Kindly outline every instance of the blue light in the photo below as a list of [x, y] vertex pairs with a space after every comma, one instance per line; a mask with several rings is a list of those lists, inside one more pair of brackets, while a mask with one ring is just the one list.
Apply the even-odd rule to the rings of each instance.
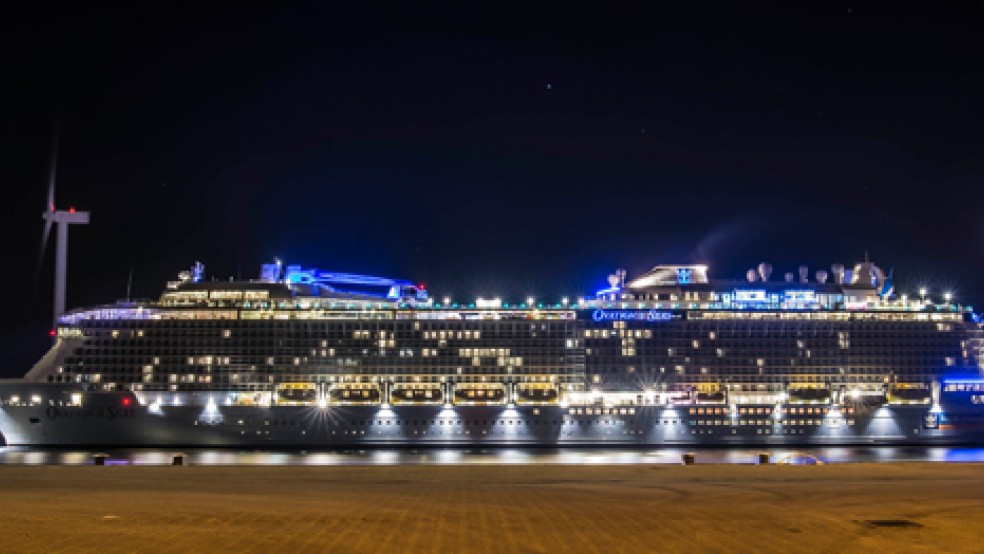
[[758, 303], [763, 303], [768, 301], [768, 297], [766, 291], [762, 289], [750, 290], [743, 290], [735, 289], [733, 298], [735, 302]]
[[783, 294], [785, 302], [812, 303], [815, 301], [815, 292], [812, 290], [785, 290]]
[[416, 297], [419, 301], [427, 298], [425, 291], [410, 281], [363, 275], [322, 271], [318, 269], [303, 269], [298, 265], [291, 265], [286, 268], [284, 280], [288, 285], [305, 285], [321, 287], [330, 291], [397, 300], [408, 297]]
[[604, 321], [668, 321], [673, 319], [673, 314], [670, 312], [655, 310], [641, 311], [619, 310], [595, 310], [592, 314], [592, 319], [597, 322]]
[[286, 282], [291, 283], [348, 284], [385, 287], [399, 287], [414, 286], [412, 282], [404, 280], [397, 280], [388, 278], [355, 274], [323, 271], [318, 269], [309, 269], [305, 270], [295, 264], [286, 268]]

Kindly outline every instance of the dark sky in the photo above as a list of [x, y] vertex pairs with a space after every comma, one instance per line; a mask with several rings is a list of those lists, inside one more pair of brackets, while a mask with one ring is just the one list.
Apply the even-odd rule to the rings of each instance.
[[984, 302], [984, 223], [981, 216], [984, 178], [984, 4], [976, 4], [831, 2], [759, 4], [695, 2], [645, 10], [600, 6], [456, 3], [439, 5], [248, 2], [107, 5], [39, 3], [29, 10], [4, 14], [1, 165], [7, 313], [0, 325], [3, 374], [19, 375], [44, 351], [50, 309], [53, 244], [39, 279], [35, 278], [53, 120], [61, 119], [57, 204], [92, 210], [92, 225], [71, 230], [69, 306], [105, 303], [122, 296], [132, 267], [134, 296], [154, 297], [177, 271], [200, 258], [211, 276], [254, 276], [260, 264], [276, 255], [306, 266], [409, 278], [463, 298], [484, 294], [557, 296], [593, 292], [616, 266], [634, 275], [660, 262], [706, 261], [716, 277], [739, 278], [758, 261], [769, 260], [780, 274], [804, 263], [812, 269], [859, 261], [867, 252], [905, 287], [952, 288], [962, 300]]

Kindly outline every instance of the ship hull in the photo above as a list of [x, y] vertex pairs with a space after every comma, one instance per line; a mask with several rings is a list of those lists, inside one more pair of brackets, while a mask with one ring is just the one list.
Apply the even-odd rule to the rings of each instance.
[[80, 404], [66, 403], [77, 390], [65, 385], [24, 385], [0, 385], [0, 398], [19, 397], [23, 402], [0, 405], [0, 430], [7, 445], [16, 446], [271, 447], [297, 448], [363, 446], [592, 446], [645, 447], [789, 445], [829, 446], [838, 445], [943, 445], [984, 443], [984, 409], [932, 410], [928, 405], [865, 407], [825, 407], [807, 408], [796, 415], [797, 407], [749, 406], [746, 410], [759, 415], [738, 415], [738, 410], [688, 405], [664, 406], [459, 405], [455, 406], [411, 405], [396, 406], [356, 405], [225, 406], [210, 404], [168, 405], [140, 404], [131, 393], [85, 393]]

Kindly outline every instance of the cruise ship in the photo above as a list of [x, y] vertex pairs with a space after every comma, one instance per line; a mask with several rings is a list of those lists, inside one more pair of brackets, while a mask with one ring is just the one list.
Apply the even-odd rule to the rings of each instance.
[[208, 280], [200, 262], [168, 284], [158, 300], [126, 301], [69, 311], [57, 319], [53, 347], [20, 379], [0, 382], [0, 431], [7, 445], [52, 446], [173, 446], [320, 447], [389, 445], [560, 446], [964, 444], [984, 441], [984, 335], [979, 316], [950, 297], [922, 290], [912, 296], [894, 294], [891, 276], [869, 261], [809, 273], [805, 266], [777, 278], [765, 262], [736, 280], [711, 280], [705, 264], [659, 265], [631, 279], [620, 269], [596, 295], [551, 300], [483, 298], [465, 301], [437, 297], [410, 281], [309, 269], [277, 262], [263, 265], [258, 280]]

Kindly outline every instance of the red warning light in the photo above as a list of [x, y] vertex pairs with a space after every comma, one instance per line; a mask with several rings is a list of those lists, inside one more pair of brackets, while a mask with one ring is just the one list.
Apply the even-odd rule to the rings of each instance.
[[54, 329], [50, 329], [52, 330], [49, 330], [49, 336], [51, 337], [55, 337], [57, 333], [58, 332]]
[[76, 211], [74, 207], [70, 207], [69, 209], [69, 213], [75, 213], [75, 211]]
[[423, 283], [419, 283], [417, 288], [421, 290], [425, 290], [426, 289], [426, 285]]
[[122, 406], [126, 407], [130, 406], [132, 401], [130, 397], [123, 397], [122, 402]]

